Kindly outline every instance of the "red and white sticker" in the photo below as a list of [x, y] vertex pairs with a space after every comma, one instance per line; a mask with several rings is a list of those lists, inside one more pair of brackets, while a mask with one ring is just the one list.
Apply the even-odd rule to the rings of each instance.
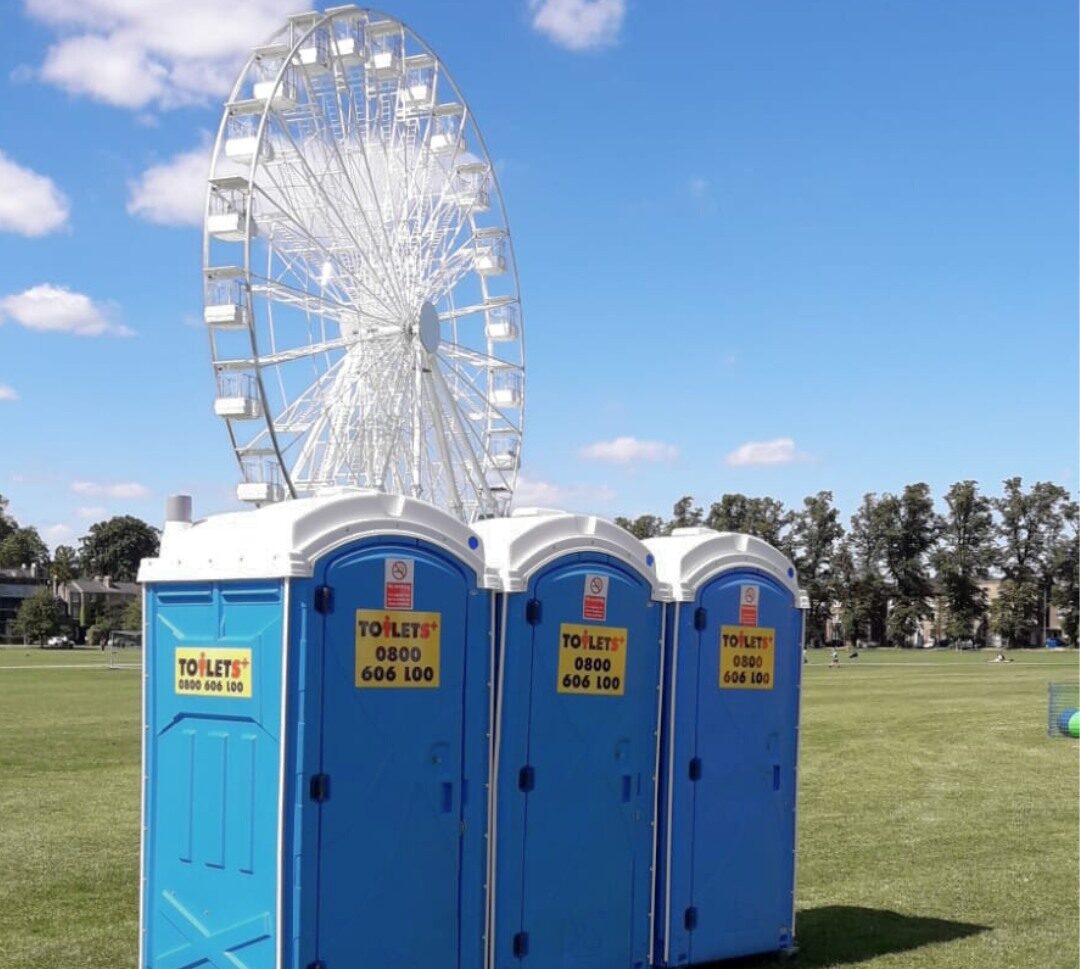
[[756, 626], [758, 622], [758, 609], [760, 588], [756, 585], [745, 584], [740, 587], [739, 616], [739, 624], [743, 626]]
[[587, 574], [585, 577], [583, 599], [583, 618], [588, 621], [601, 622], [606, 621], [606, 611], [608, 592], [608, 577], [596, 574]]
[[402, 558], [387, 558], [385, 562], [385, 574], [384, 607], [388, 609], [400, 609], [409, 610], [413, 609], [414, 568], [414, 560]]

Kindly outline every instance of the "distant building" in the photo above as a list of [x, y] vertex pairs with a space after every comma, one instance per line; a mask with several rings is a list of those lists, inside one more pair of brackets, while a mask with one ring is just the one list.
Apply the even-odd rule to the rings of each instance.
[[56, 594], [65, 604], [68, 614], [83, 632], [94, 623], [95, 619], [106, 612], [112, 607], [123, 607], [142, 593], [138, 583], [113, 581], [109, 576], [91, 578], [79, 578], [58, 584]]
[[39, 574], [39, 570], [34, 566], [26, 568], [16, 568], [0, 569], [0, 640], [10, 640], [17, 639], [13, 627], [13, 623], [24, 600], [32, 596], [47, 585], [45, 581]]

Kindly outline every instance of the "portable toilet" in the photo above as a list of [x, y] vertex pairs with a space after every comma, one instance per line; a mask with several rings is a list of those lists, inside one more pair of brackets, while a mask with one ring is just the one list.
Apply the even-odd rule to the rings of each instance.
[[759, 538], [698, 528], [678, 528], [670, 535], [645, 542], [656, 559], [657, 574], [670, 598], [666, 628], [655, 963], [664, 967], [701, 964], [750, 954], [794, 950], [794, 903], [797, 760], [805, 598], [799, 591], [794, 567], [785, 556]]
[[595, 517], [525, 509], [508, 518], [475, 523], [484, 541], [489, 579], [497, 585], [497, 698], [489, 881], [491, 969], [648, 969], [651, 945], [651, 923], [663, 607], [655, 598], [657, 588], [652, 557], [639, 541], [619, 527]]
[[492, 595], [481, 587], [483, 543], [467, 526], [422, 501], [368, 491], [295, 500], [190, 523], [190, 498], [165, 526], [160, 555], [142, 564], [145, 601], [144, 765], [140, 959], [142, 969], [204, 965], [267, 969], [366, 966], [483, 968]]

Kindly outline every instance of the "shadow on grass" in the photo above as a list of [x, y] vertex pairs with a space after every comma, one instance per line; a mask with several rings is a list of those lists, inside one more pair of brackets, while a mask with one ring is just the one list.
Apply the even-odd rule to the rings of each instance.
[[884, 955], [908, 951], [928, 945], [953, 941], [989, 930], [987, 926], [913, 915], [905, 915], [891, 911], [851, 906], [824, 906], [798, 912], [796, 927], [799, 950], [797, 959], [770, 957], [726, 961], [712, 964], [718, 969], [737, 969], [744, 966], [759, 969], [774, 966], [788, 966], [797, 969], [819, 969], [856, 963]]

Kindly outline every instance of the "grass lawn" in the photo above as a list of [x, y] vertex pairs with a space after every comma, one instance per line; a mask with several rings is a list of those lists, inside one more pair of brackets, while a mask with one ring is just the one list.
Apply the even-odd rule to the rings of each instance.
[[[1016, 653], [1011, 664], [988, 664], [988, 654], [880, 651], [829, 669], [827, 651], [811, 652], [804, 691], [798, 901], [801, 966], [1075, 969], [1078, 965], [1078, 797], [1080, 761], [1078, 742], [1045, 737], [1046, 681], [1077, 679], [1077, 654]], [[106, 669], [100, 652], [0, 649], [0, 969], [117, 969], [135, 966], [138, 873], [139, 673]]]

